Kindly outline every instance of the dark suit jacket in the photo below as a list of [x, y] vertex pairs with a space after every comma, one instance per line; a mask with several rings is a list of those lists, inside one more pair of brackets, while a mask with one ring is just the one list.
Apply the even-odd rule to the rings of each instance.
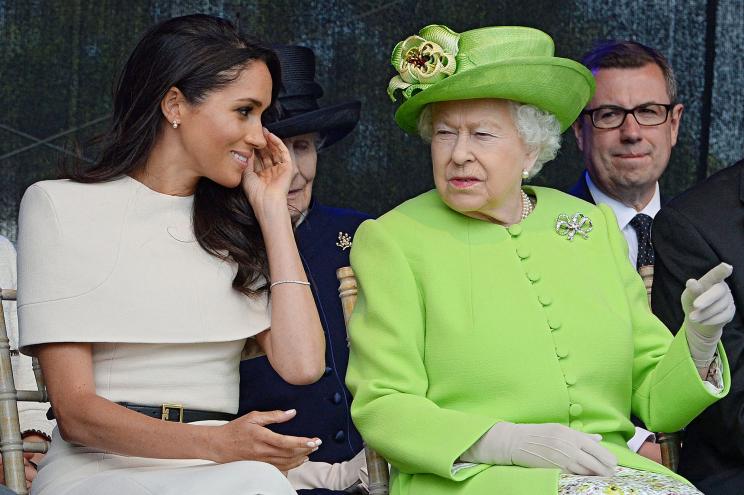
[[744, 306], [744, 160], [722, 171], [676, 198], [663, 207], [655, 218], [652, 233], [656, 256], [652, 301], [653, 312], [675, 333], [680, 327], [684, 317], [679, 299], [687, 279], [698, 278], [722, 261], [734, 265], [734, 272], [728, 280], [738, 310], [732, 322], [724, 328], [722, 340], [730, 366], [732, 383], [729, 395], [706, 410], [688, 426], [680, 461], [679, 471], [707, 495], [744, 494], [744, 319], [741, 310]]
[[[295, 408], [298, 416], [289, 422], [268, 426], [274, 431], [285, 435], [319, 437], [323, 442], [322, 446], [309, 457], [311, 461], [335, 463], [351, 459], [363, 448], [362, 439], [353, 424], [350, 414], [351, 395], [344, 383], [348, 360], [348, 347], [342, 309], [338, 293], [337, 269], [349, 265], [349, 250], [338, 246], [340, 232], [353, 236], [361, 222], [372, 217], [355, 211], [322, 206], [313, 202], [308, 215], [295, 231], [301, 258], [311, 285], [326, 339], [326, 369], [321, 379], [313, 385], [297, 386], [286, 384], [273, 369], [265, 356], [241, 362], [240, 372], [241, 376], [239, 415], [255, 410], [283, 410]], [[303, 494], [337, 493], [327, 490], [302, 490]]]
[[588, 187], [586, 180], [586, 171], [583, 171], [579, 179], [573, 187], [566, 192], [573, 196], [584, 200], [590, 203], [595, 204], [595, 202]]

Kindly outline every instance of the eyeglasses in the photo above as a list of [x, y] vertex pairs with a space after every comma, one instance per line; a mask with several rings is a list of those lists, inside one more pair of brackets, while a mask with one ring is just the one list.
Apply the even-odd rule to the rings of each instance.
[[600, 129], [613, 129], [621, 127], [624, 123], [627, 115], [632, 113], [638, 124], [644, 126], [655, 126], [663, 124], [668, 118], [669, 111], [674, 107], [674, 104], [664, 104], [652, 103], [637, 106], [631, 109], [627, 109], [617, 106], [608, 105], [582, 111], [582, 115], [589, 115], [592, 121], [593, 126]]

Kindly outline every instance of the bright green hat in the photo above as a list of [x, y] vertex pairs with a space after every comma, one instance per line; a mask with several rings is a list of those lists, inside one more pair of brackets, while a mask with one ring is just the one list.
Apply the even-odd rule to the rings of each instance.
[[555, 115], [564, 131], [570, 126], [591, 98], [596, 86], [591, 72], [578, 62], [554, 56], [554, 45], [550, 36], [536, 29], [524, 27], [488, 27], [467, 31], [459, 34], [442, 25], [428, 25], [418, 33], [397, 44], [392, 53], [391, 63], [399, 73], [389, 82], [388, 93], [395, 102], [395, 92], [400, 89], [406, 100], [396, 112], [395, 118], [399, 126], [408, 133], [417, 134], [417, 122], [423, 107], [433, 102], [485, 98], [500, 98], [530, 104]]

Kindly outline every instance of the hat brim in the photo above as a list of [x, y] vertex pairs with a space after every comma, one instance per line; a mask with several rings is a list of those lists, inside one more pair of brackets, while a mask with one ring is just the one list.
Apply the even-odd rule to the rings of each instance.
[[433, 102], [489, 98], [505, 99], [533, 105], [556, 116], [563, 132], [573, 123], [593, 95], [595, 87], [594, 77], [587, 68], [573, 60], [555, 57], [521, 57], [484, 65], [453, 75], [412, 96], [400, 106], [395, 115], [396, 122], [406, 132], [416, 135], [419, 115], [426, 105]]
[[361, 102], [356, 100], [344, 102], [321, 108], [267, 124], [266, 126], [268, 130], [282, 139], [309, 133], [318, 132], [324, 136], [322, 148], [330, 146], [350, 133], [359, 121]]

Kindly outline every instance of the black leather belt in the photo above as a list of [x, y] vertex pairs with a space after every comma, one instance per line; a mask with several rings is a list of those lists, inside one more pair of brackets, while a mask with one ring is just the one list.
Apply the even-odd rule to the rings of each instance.
[[187, 409], [177, 404], [163, 404], [159, 406], [147, 406], [122, 402], [117, 403], [129, 409], [153, 418], [160, 419], [165, 421], [186, 423], [199, 421], [216, 420], [230, 421], [236, 419], [237, 415], [222, 412]]
[[[236, 419], [237, 415], [223, 412], [196, 410], [183, 408], [180, 404], [163, 404], [159, 406], [147, 406], [122, 402], [116, 402], [120, 405], [134, 411], [156, 419], [172, 422], [179, 422], [186, 423], [199, 421], [214, 420], [230, 421]], [[47, 418], [51, 420], [56, 418], [51, 407], [47, 412]]]

